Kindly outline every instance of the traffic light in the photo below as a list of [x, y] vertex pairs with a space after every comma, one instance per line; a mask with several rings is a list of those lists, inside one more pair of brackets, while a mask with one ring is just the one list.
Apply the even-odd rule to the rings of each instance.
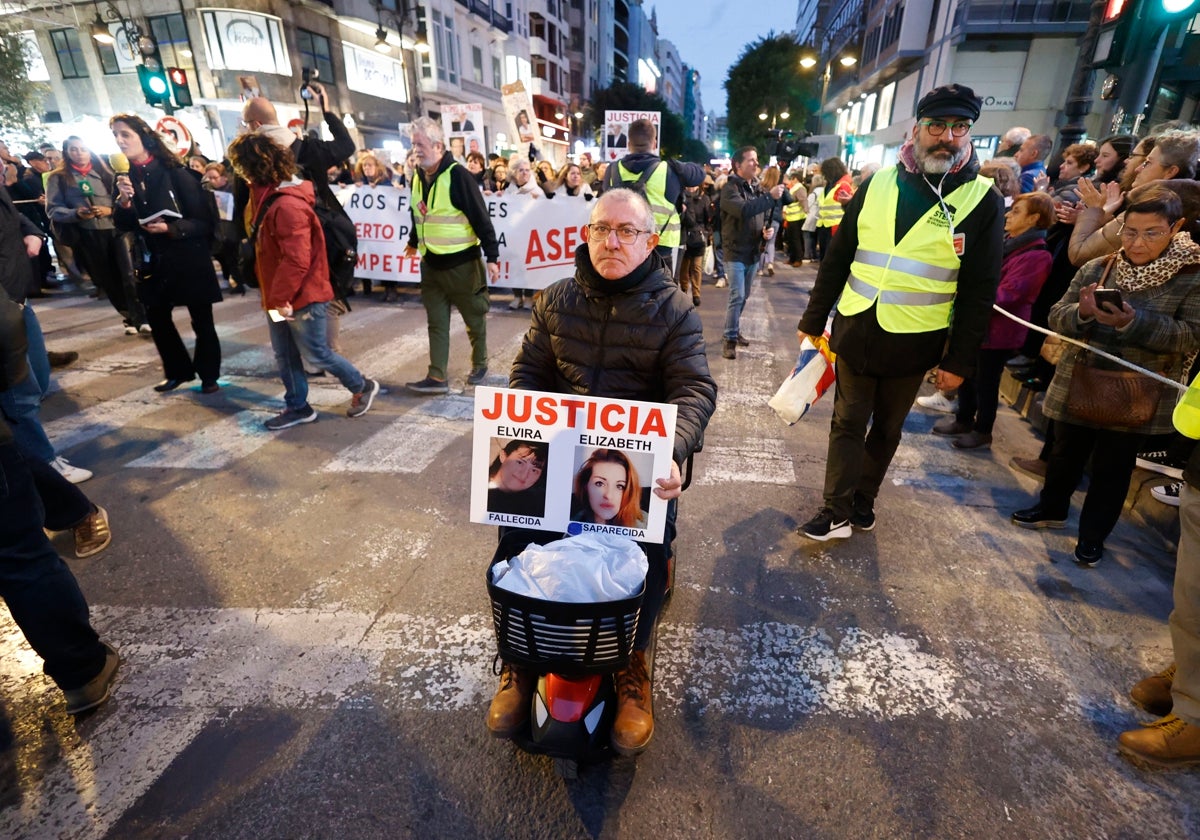
[[188, 107], [194, 103], [188, 85], [187, 74], [185, 70], [177, 67], [167, 68], [167, 77], [169, 81], [175, 106], [179, 108]]
[[1172, 21], [1195, 15], [1200, 9], [1200, 0], [1151, 0], [1148, 9], [1152, 16], [1164, 21]]
[[142, 64], [137, 66], [139, 81], [146, 101], [149, 105], [162, 107], [170, 105], [170, 87], [165, 73], [160, 64], [156, 69], [147, 64]]

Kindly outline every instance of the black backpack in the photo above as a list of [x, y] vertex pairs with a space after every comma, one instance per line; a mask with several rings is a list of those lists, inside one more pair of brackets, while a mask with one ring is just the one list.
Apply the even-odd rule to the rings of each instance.
[[[649, 180], [657, 170], [658, 166], [670, 166], [668, 161], [662, 160], [658, 163], [645, 169], [639, 176], [636, 181], [626, 181], [620, 176], [619, 162], [615, 162], [607, 169], [605, 177], [605, 188], [624, 188], [629, 189], [645, 198], [649, 201], [647, 193], [647, 184]], [[676, 214], [681, 216], [683, 201], [683, 195], [682, 190], [675, 203]], [[669, 219], [658, 232], [661, 235], [669, 223]]]
[[355, 225], [340, 204], [331, 209], [318, 197], [314, 210], [324, 233], [331, 284], [336, 296], [343, 300], [352, 294], [354, 289], [354, 274], [357, 263], [357, 235]]

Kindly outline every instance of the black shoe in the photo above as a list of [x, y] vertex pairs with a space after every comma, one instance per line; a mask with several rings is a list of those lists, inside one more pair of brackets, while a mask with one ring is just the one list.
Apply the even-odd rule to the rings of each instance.
[[722, 354], [723, 358], [728, 359], [736, 359], [737, 347], [737, 341], [728, 340], [723, 341]]
[[411, 392], [422, 395], [436, 395], [447, 394], [449, 390], [447, 383], [443, 380], [437, 380], [427, 376], [422, 380], [415, 382], [406, 383], [406, 388]]
[[219, 383], [215, 381], [212, 382], [202, 383], [201, 389], [201, 393], [206, 394], [211, 394], [219, 392], [220, 387]]
[[743, 336], [740, 332], [737, 336], [736, 341], [739, 346], [746, 347], [750, 345], [750, 341]]
[[1080, 539], [1074, 550], [1074, 559], [1077, 564], [1083, 567], [1092, 568], [1096, 566], [1101, 560], [1103, 553], [1103, 544], [1087, 541]]
[[265, 421], [264, 426], [271, 431], [278, 431], [302, 424], [314, 422], [318, 419], [318, 414], [311, 406], [307, 405], [299, 409], [286, 409], [276, 416]]
[[830, 508], [823, 507], [817, 514], [800, 528], [800, 533], [804, 536], [819, 541], [826, 541], [832, 539], [843, 539], [852, 535], [852, 527], [849, 519], [838, 519]]
[[60, 368], [68, 366], [78, 360], [79, 356], [78, 352], [74, 351], [65, 351], [61, 352], [57, 351], [49, 350], [47, 354], [51, 368]]
[[85, 685], [75, 689], [63, 689], [67, 707], [66, 711], [70, 715], [76, 715], [92, 710], [108, 700], [121, 660], [117, 650], [106, 642], [102, 642], [106, 652], [105, 661], [99, 673]]
[[488, 372], [487, 366], [474, 367], [467, 377], [466, 382], [470, 385], [478, 385], [484, 380]]
[[871, 531], [875, 526], [876, 520], [873, 508], [873, 501], [857, 491], [853, 496], [852, 509], [849, 521], [854, 528], [866, 532]]
[[1055, 515], [1038, 505], [1033, 507], [1014, 512], [1011, 516], [1011, 521], [1018, 526], [1030, 529], [1054, 528], [1058, 529], [1066, 526], [1067, 514]]
[[183, 379], [166, 379], [154, 386], [153, 389], [157, 392], [163, 393], [173, 391], [182, 385], [195, 379], [196, 378], [193, 376]]

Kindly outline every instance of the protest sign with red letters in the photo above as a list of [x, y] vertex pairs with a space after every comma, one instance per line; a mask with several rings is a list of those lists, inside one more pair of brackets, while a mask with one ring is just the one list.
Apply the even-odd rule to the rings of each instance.
[[658, 478], [670, 478], [677, 413], [676, 405], [533, 391], [479, 387], [475, 391], [470, 520], [477, 523], [533, 529], [574, 535], [587, 532], [610, 533], [645, 542], [662, 542], [668, 503], [653, 493]]
[[[500, 255], [500, 276], [493, 286], [540, 289], [573, 274], [575, 250], [584, 241], [583, 226], [587, 223], [592, 204], [582, 196], [557, 195], [551, 198], [514, 194], [484, 195], [484, 200], [497, 235]], [[379, 281], [420, 282], [419, 257], [404, 257], [412, 224], [408, 189], [388, 186], [359, 186], [341, 191], [339, 198], [356, 226], [358, 237], [358, 262], [356, 277]]]

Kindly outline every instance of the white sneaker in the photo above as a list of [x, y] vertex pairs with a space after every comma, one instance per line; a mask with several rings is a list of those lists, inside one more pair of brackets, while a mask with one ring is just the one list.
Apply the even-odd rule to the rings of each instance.
[[1183, 481], [1173, 483], [1164, 485], [1156, 486], [1151, 489], [1151, 493], [1154, 498], [1160, 502], [1167, 505], [1176, 507], [1180, 507], [1180, 492], [1182, 488]]
[[958, 409], [958, 403], [957, 399], [952, 400], [945, 397], [941, 392], [935, 391], [932, 395], [917, 397], [916, 401], [918, 405], [928, 409], [940, 412], [952, 414], [956, 413]]
[[139, 332], [143, 334], [148, 334], [152, 333], [152, 327], [147, 323], [143, 323], [138, 329]]
[[726, 280], [723, 278], [716, 280], [715, 287], [718, 288], [725, 288], [727, 285]]
[[56, 471], [72, 484], [78, 484], [84, 482], [93, 477], [93, 473], [85, 469], [71, 465], [66, 459], [60, 456], [52, 460], [50, 464]]
[[124, 334], [128, 336], [137, 335], [138, 333], [138, 328], [132, 325], [125, 325], [124, 330]]

